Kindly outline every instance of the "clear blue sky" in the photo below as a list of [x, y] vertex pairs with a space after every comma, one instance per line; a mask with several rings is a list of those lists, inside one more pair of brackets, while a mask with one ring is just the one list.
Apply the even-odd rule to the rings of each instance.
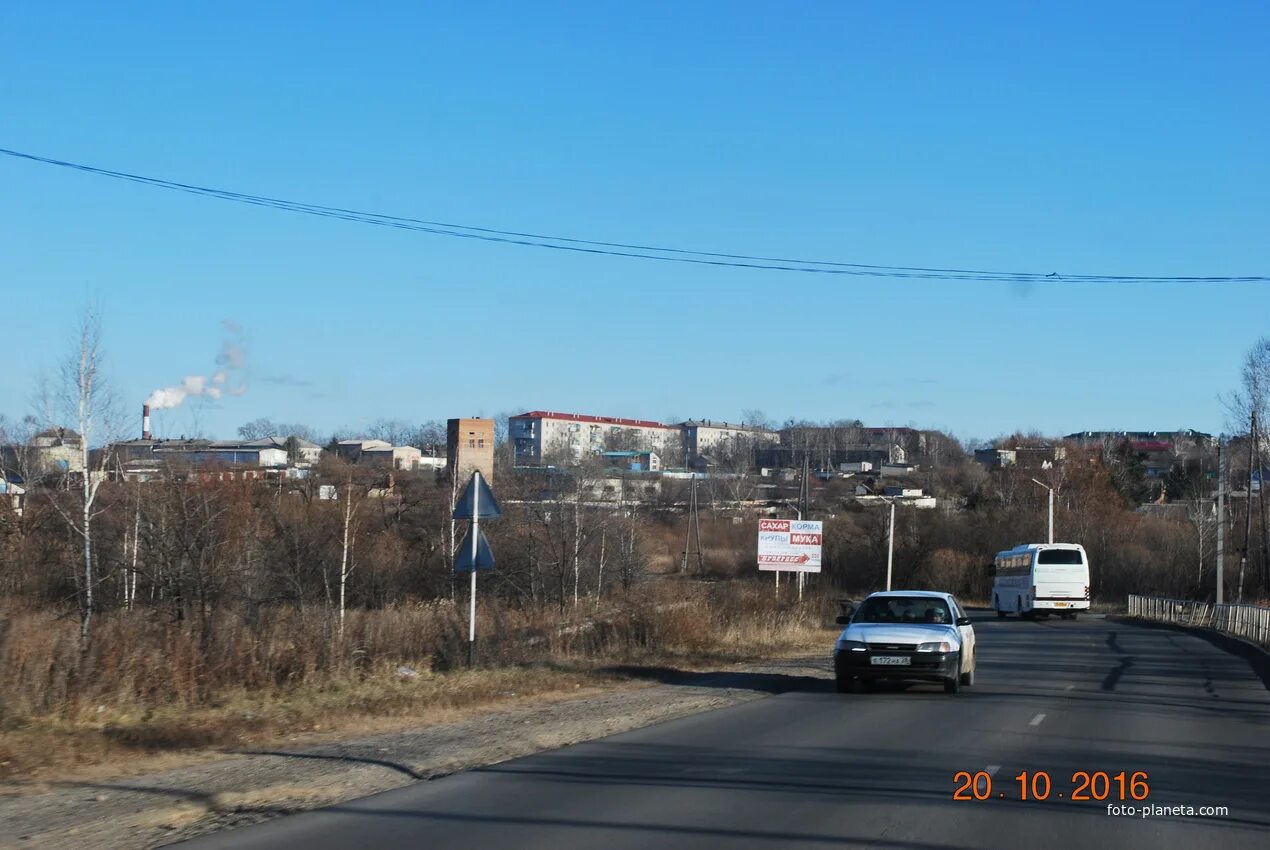
[[[303, 3], [129, 4], [9, 2], [0, 11], [0, 63], [5, 81], [0, 146], [165, 178], [343, 207], [588, 238], [870, 263], [1137, 275], [1270, 274], [1270, 6], [1264, 3], [824, 4], [751, 3], [393, 4]], [[0, 412], [23, 414], [39, 369], [53, 368], [84, 302], [101, 302], [112, 378], [129, 405], [189, 374], [211, 374], [227, 318], [244, 327], [249, 344], [246, 394], [165, 412], [159, 430], [232, 436], [236, 425], [259, 416], [353, 431], [380, 416], [416, 420], [537, 408], [640, 417], [736, 418], [748, 407], [774, 418], [841, 418], [945, 428], [967, 438], [1026, 430], [1223, 428], [1219, 394], [1234, 387], [1242, 354], [1270, 328], [1270, 286], [1249, 284], [1201, 287], [904, 282], [695, 267], [454, 240], [223, 203], [0, 157], [0, 272], [10, 368], [0, 371]]]

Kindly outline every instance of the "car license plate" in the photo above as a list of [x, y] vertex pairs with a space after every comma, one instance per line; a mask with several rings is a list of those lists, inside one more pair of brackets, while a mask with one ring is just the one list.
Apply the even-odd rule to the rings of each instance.
[[897, 666], [908, 665], [912, 662], [908, 656], [875, 656], [870, 659], [871, 665]]
[[1065, 602], [1056, 602], [1054, 607], [1059, 608], [1068, 607], [1069, 603]]

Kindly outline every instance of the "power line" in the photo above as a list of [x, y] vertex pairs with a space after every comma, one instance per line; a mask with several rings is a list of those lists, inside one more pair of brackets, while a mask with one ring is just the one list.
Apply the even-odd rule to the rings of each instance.
[[968, 269], [869, 264], [749, 255], [566, 237], [391, 215], [256, 195], [123, 172], [1, 148], [0, 155], [162, 189], [303, 214], [443, 236], [522, 246], [591, 254], [712, 266], [819, 274], [930, 280], [1031, 283], [1077, 282], [1082, 283], [1211, 283], [1270, 282], [1270, 276], [1142, 276], [995, 271]]

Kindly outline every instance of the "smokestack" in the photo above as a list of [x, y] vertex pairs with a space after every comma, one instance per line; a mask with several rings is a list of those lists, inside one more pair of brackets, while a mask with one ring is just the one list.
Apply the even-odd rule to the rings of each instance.
[[150, 414], [150, 404], [143, 404], [142, 437], [143, 440], [152, 440]]

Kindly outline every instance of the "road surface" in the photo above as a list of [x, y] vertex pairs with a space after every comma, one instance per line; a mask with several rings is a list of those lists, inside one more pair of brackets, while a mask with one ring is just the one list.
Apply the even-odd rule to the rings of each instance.
[[[976, 619], [980, 653], [977, 685], [954, 697], [926, 686], [855, 695], [837, 695], [826, 678], [758, 676], [752, 685], [774, 691], [771, 697], [411, 786], [325, 809], [193, 840], [182, 849], [298, 850], [490, 848], [564, 850], [579, 848], [881, 848], [1115, 848], [1270, 847], [1270, 694], [1247, 662], [1187, 633], [1091, 618], [1073, 622]], [[1144, 802], [1116, 799], [1072, 802], [1076, 771], [1147, 772], [1149, 795]], [[991, 773], [992, 795], [986, 800], [954, 801], [957, 771]], [[1022, 801], [1016, 775], [1047, 770], [1051, 783], [1049, 799]], [[1145, 806], [1227, 807], [1224, 816], [1141, 816]], [[1139, 807], [1134, 815], [1108, 815], [1108, 804]]]

